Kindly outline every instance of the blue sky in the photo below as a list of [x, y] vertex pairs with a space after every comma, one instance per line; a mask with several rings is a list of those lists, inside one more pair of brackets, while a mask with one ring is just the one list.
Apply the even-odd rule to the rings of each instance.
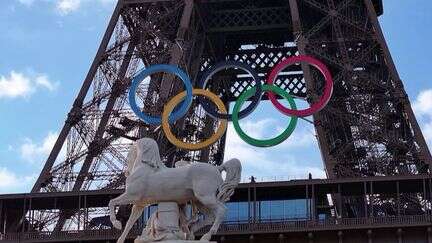
[[[43, 164], [53, 144], [93, 59], [114, 6], [114, 0], [1, 0], [0, 5], [0, 83], [0, 159], [0, 193], [19, 192], [29, 191]], [[429, 45], [432, 34], [432, 2], [428, 0], [402, 1], [384, 0], [385, 13], [380, 19], [391, 52], [429, 144], [432, 144], [432, 82], [429, 73], [432, 67], [428, 57], [432, 56], [432, 49], [421, 49]], [[300, 120], [300, 124], [291, 138], [284, 143], [274, 148], [258, 149], [247, 145], [236, 136], [231, 128], [228, 132], [228, 144], [225, 157], [240, 157], [245, 168], [244, 177], [255, 175], [262, 179], [283, 179], [305, 177], [309, 171], [316, 177], [323, 176], [323, 168], [312, 125]], [[286, 118], [275, 111], [268, 104], [264, 104], [250, 117], [241, 123], [243, 127], [257, 137], [273, 135], [285, 126]]]

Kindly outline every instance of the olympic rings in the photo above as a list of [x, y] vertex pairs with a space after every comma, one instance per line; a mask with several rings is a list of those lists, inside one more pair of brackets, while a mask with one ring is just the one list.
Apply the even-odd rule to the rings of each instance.
[[[173, 97], [165, 106], [162, 116], [162, 128], [167, 138], [172, 144], [184, 149], [189, 150], [198, 150], [209, 146], [213, 144], [222, 137], [226, 130], [227, 126], [227, 120], [221, 120], [218, 128], [212, 136], [206, 140], [202, 142], [194, 144], [186, 143], [177, 139], [170, 129], [168, 121], [168, 116], [172, 111], [182, 100], [186, 95], [186, 90]], [[200, 89], [193, 89], [192, 91], [193, 95], [205, 96], [206, 97], [216, 104], [217, 108], [223, 113], [221, 114], [228, 113], [223, 102], [217, 95], [206, 90]]]
[[[251, 137], [246, 134], [240, 127], [238, 118], [239, 112], [238, 112], [245, 101], [249, 99], [255, 91], [255, 87], [248, 90], [241, 95], [236, 102], [233, 111], [233, 124], [234, 128], [241, 139], [247, 143], [254, 146], [259, 147], [269, 147], [277, 145], [286, 140], [293, 132], [297, 124], [298, 117], [294, 116], [290, 119], [288, 126], [281, 134], [274, 138], [265, 140], [259, 140]], [[291, 95], [282, 89], [276, 86], [272, 85], [263, 85], [263, 90], [269, 92], [275, 93], [281, 96], [287, 100], [291, 108], [294, 110], [296, 109], [296, 105]]]
[[[277, 145], [284, 141], [293, 133], [298, 121], [298, 117], [305, 117], [319, 111], [325, 107], [331, 98], [333, 90], [333, 81], [329, 70], [321, 61], [309, 56], [294, 56], [286, 59], [277, 64], [270, 73], [266, 81], [266, 84], [262, 85], [258, 76], [254, 70], [244, 63], [229, 61], [218, 63], [203, 75], [200, 81], [197, 89], [193, 89], [189, 76], [176, 66], [163, 64], [151, 66], [145, 69], [133, 78], [131, 87], [129, 93], [129, 99], [130, 105], [135, 114], [142, 120], [148, 124], [155, 125], [162, 124], [162, 128], [167, 138], [171, 143], [179, 148], [190, 150], [198, 150], [210, 146], [216, 142], [222, 137], [226, 130], [228, 121], [232, 120], [235, 130], [243, 141], [249, 144], [259, 147], [268, 147]], [[323, 74], [325, 81], [324, 92], [318, 101], [312, 104], [309, 108], [298, 111], [295, 102], [291, 95], [287, 92], [273, 84], [278, 74], [287, 67], [300, 62], [306, 62], [318, 69]], [[165, 106], [161, 117], [157, 116], [152, 116], [142, 113], [135, 100], [135, 94], [140, 83], [146, 77], [157, 72], [166, 72], [174, 74], [181, 78], [186, 89], [172, 98]], [[263, 91], [267, 93], [269, 98], [274, 106], [282, 113], [291, 117], [290, 121], [286, 129], [279, 135], [274, 138], [263, 140], [258, 140], [247, 135], [241, 128], [238, 121], [253, 112], [260, 102]], [[199, 102], [207, 113], [214, 118], [219, 119], [219, 126], [214, 134], [206, 140], [195, 144], [186, 143], [175, 137], [170, 128], [170, 124], [184, 116], [192, 103], [193, 95], [197, 95]], [[219, 96], [205, 89], [208, 82], [215, 73], [228, 68], [237, 68], [247, 72], [254, 79], [256, 86], [242, 92], [239, 97], [234, 106], [232, 114], [228, 114], [227, 109]], [[276, 94], [287, 100], [290, 108], [285, 108], [276, 98]], [[200, 96], [204, 96], [216, 105], [217, 110], [214, 108]], [[245, 109], [241, 110], [244, 103], [251, 98], [251, 102]]]
[[287, 67], [300, 62], [306, 62], [310, 64], [319, 70], [324, 76], [326, 82], [325, 85], [324, 92], [319, 101], [311, 105], [311, 107], [303, 110], [297, 110], [289, 109], [283, 106], [277, 99], [274, 93], [268, 92], [269, 99], [278, 110], [284, 114], [293, 116], [304, 117], [309, 116], [319, 111], [326, 106], [330, 99], [332, 95], [333, 89], [333, 81], [330, 72], [326, 66], [320, 61], [312, 57], [308, 56], [295, 56], [286, 59], [282, 61], [274, 67], [267, 79], [267, 84], [272, 85], [276, 78], [279, 72], [280, 72]]
[[[262, 92], [262, 85], [258, 75], [253, 68], [246, 64], [241, 62], [235, 61], [224, 61], [216, 64], [206, 72], [204, 74], [201, 79], [198, 86], [202, 89], [206, 88], [208, 82], [214, 74], [224, 69], [233, 68], [237, 68], [242, 70], [248, 73], [253, 79], [257, 87], [253, 96], [251, 102], [244, 110], [240, 111], [238, 115], [239, 119], [244, 118], [255, 110], [261, 100]], [[225, 119], [232, 122], [232, 114], [221, 114], [215, 111], [202, 97], [198, 96], [198, 100], [202, 106], [205, 112], [209, 114], [212, 118]]]
[[192, 103], [192, 85], [190, 79], [186, 73], [176, 66], [163, 64], [157, 64], [159, 65], [154, 65], [147, 68], [142, 71], [137, 75], [133, 78], [129, 93], [129, 101], [131, 108], [136, 115], [141, 119], [148, 124], [155, 125], [161, 124], [161, 118], [156, 116], [152, 116], [144, 114], [138, 106], [135, 99], [135, 94], [140, 83], [148, 76], [154, 73], [159, 72], [166, 72], [174, 74], [180, 77], [184, 84], [186, 91], [186, 97], [185, 101], [181, 104], [179, 109], [178, 109], [170, 116], [169, 121], [171, 124], [182, 117], [186, 114], [189, 108]]

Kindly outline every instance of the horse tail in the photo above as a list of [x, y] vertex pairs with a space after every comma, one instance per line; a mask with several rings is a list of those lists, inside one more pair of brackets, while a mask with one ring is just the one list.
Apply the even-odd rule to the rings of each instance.
[[228, 201], [230, 197], [234, 194], [234, 190], [240, 182], [241, 176], [241, 170], [242, 170], [240, 161], [237, 159], [232, 159], [228, 161], [217, 167], [220, 172], [225, 171], [226, 173], [226, 177], [223, 183], [219, 186], [217, 196], [218, 200], [224, 202]]

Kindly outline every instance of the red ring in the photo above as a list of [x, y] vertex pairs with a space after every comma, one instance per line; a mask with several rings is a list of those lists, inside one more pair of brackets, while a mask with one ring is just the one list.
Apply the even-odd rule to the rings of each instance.
[[333, 80], [329, 70], [324, 63], [310, 56], [301, 55], [288, 58], [283, 60], [274, 67], [271, 72], [266, 81], [268, 85], [273, 85], [274, 81], [279, 73], [280, 72], [287, 67], [300, 62], [306, 62], [318, 69], [322, 73], [324, 77], [326, 82], [324, 92], [319, 101], [313, 104], [309, 108], [301, 110], [294, 110], [284, 107], [277, 99], [275, 94], [271, 92], [267, 92], [268, 96], [270, 100], [277, 109], [284, 114], [291, 116], [304, 117], [312, 115], [314, 113], [319, 111], [325, 107], [329, 101], [332, 95], [333, 89]]

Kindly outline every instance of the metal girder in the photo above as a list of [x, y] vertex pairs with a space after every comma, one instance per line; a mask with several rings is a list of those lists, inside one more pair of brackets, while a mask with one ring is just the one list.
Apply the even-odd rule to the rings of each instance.
[[[95, 189], [95, 184], [91, 182], [98, 180], [98, 172], [107, 168], [117, 175], [114, 184], [122, 186], [125, 177], [121, 176], [125, 161], [124, 154], [127, 150], [127, 146], [122, 148], [114, 142], [121, 137], [133, 139], [140, 135], [127, 135], [134, 130], [150, 129], [141, 122], [135, 121], [126, 101], [126, 91], [130, 81], [129, 77], [134, 74], [137, 67], [137, 60], [142, 66], [164, 62], [159, 59], [148, 62], [148, 54], [157, 48], [156, 42], [164, 39], [170, 48], [154, 53], [159, 57], [165, 51], [165, 55], [173, 57], [171, 63], [178, 63], [188, 69], [194, 65], [197, 73], [199, 65], [199, 54], [196, 62], [189, 61], [193, 48], [189, 45], [203, 46], [197, 42], [196, 28], [201, 28], [198, 23], [197, 10], [193, 8], [192, 2], [188, 1], [186, 5], [178, 2], [163, 1], [158, 5], [151, 4], [125, 5], [121, 1], [117, 6], [92, 67], [82, 88], [54, 149], [46, 164], [33, 191], [45, 191], [82, 190]], [[159, 131], [158, 139], [160, 144], [166, 147], [161, 149], [162, 155], [165, 159], [177, 153], [164, 138], [163, 134]], [[157, 88], [153, 91], [169, 90], [168, 83], [160, 85], [156, 79], [149, 84]], [[157, 27], [152, 29], [146, 23], [156, 15], [158, 18]], [[138, 96], [145, 100], [151, 99], [152, 93], [141, 90]], [[58, 159], [57, 164], [54, 163], [62, 147], [66, 150], [65, 160]], [[113, 186], [113, 181], [106, 181], [107, 185], [101, 184], [102, 188]], [[155, 40], [152, 45], [144, 46], [147, 40]], [[187, 14], [183, 14], [183, 20], [180, 19], [183, 9], [189, 10]], [[154, 101], [161, 108], [162, 101]], [[171, 96], [174, 91], [170, 90], [166, 95]], [[194, 160], [199, 160], [199, 152], [198, 157], [194, 156]], [[151, 12], [154, 16], [145, 16]], [[191, 112], [192, 117], [198, 115]], [[93, 87], [92, 94], [88, 91]], [[122, 122], [131, 123], [126, 125]], [[183, 7], [189, 5], [188, 9]]]
[[[111, 18], [108, 26], [98, 50], [96, 56], [80, 90], [78, 95], [74, 102], [72, 110], [69, 114], [79, 113], [78, 109], [79, 110], [90, 87], [93, 77], [97, 70], [98, 65], [101, 61], [100, 59], [105, 50], [108, 45], [110, 39], [113, 32], [120, 13], [121, 5], [122, 4], [118, 3]], [[72, 127], [71, 122], [67, 120], [61, 131], [57, 140], [53, 147], [41, 173], [32, 189], [32, 192], [36, 192], [40, 191], [42, 183], [48, 178], [46, 178], [58, 155], [68, 134]]]
[[[314, 116], [321, 151], [329, 177], [347, 177], [380, 176], [403, 174], [417, 174], [430, 173], [430, 154], [408, 101], [381, 32], [374, 8], [370, 0], [346, 0], [342, 1], [328, 0], [325, 5], [322, 1], [308, 0], [290, 0], [292, 14], [296, 32], [299, 51], [303, 54], [312, 54], [328, 63], [334, 76], [335, 87], [333, 96], [327, 107]], [[377, 203], [376, 209], [384, 212], [395, 205], [393, 199], [389, 199], [384, 195], [376, 195], [373, 200]], [[320, 75], [314, 75], [309, 68], [303, 66], [308, 91], [313, 90], [317, 82], [322, 82]], [[419, 213], [420, 207], [419, 199], [411, 195], [398, 199], [414, 212]], [[338, 203], [349, 204], [356, 210], [361, 208], [359, 204], [353, 201], [344, 201], [336, 194], [335, 199]], [[307, 18], [307, 11], [317, 11], [321, 13], [321, 18]], [[303, 12], [299, 12], [298, 4], [300, 4]]]
[[[373, 7], [368, 8], [362, 1], [337, 1], [329, 0], [326, 4], [312, 0], [299, 1], [302, 5], [303, 10], [310, 8], [318, 10], [325, 14], [317, 23], [308, 23], [298, 31], [299, 37], [299, 47], [303, 45], [304, 53], [313, 54], [331, 64], [332, 71], [335, 76], [335, 93], [328, 107], [322, 112], [323, 117], [319, 122], [325, 131], [318, 136], [329, 147], [328, 158], [325, 159], [329, 175], [336, 173], [336, 176], [360, 176], [362, 172], [356, 168], [356, 158], [338, 155], [333, 152], [338, 150], [335, 146], [351, 144], [354, 150], [370, 146], [367, 152], [392, 160], [397, 159], [389, 154], [379, 152], [378, 144], [383, 144], [389, 153], [391, 144], [397, 141], [385, 133], [386, 129], [373, 129], [374, 126], [387, 126], [391, 123], [379, 125], [376, 120], [383, 120], [382, 116], [388, 113], [395, 117], [394, 123], [403, 128], [403, 123], [412, 123], [415, 129], [416, 120], [413, 116], [408, 120], [404, 118], [393, 109], [403, 100], [399, 93], [404, 93], [403, 87], [393, 86], [391, 79], [398, 80], [397, 76], [388, 69], [386, 64], [379, 62], [390, 57], [385, 55], [382, 60], [374, 61], [370, 58], [374, 55], [379, 55], [381, 51], [387, 49], [381, 42], [377, 42], [377, 26], [371, 26], [369, 18], [375, 14], [368, 14]], [[405, 166], [410, 167], [412, 163], [420, 166], [410, 172], [395, 168], [393, 173], [419, 173], [424, 170], [420, 164], [415, 146], [401, 144], [400, 148], [406, 147], [410, 152], [412, 159], [408, 159]], [[409, 143], [415, 140], [407, 129], [402, 135], [402, 130], [398, 128], [393, 128], [393, 136], [405, 136], [404, 139]], [[350, 36], [357, 31], [361, 31], [363, 38], [356, 41]], [[369, 141], [370, 145], [360, 145], [359, 141]], [[351, 129], [360, 129], [365, 131], [360, 131], [361, 136], [356, 135], [357, 131]], [[360, 15], [355, 16], [356, 20], [352, 20], [353, 12]], [[372, 109], [373, 105], [380, 110], [376, 112]], [[409, 112], [410, 106], [402, 109]], [[353, 156], [351, 152], [346, 154]], [[338, 118], [344, 116], [342, 120]], [[417, 140], [421, 143], [422, 139]]]
[[[250, 64], [259, 74], [263, 82], [270, 69], [282, 59], [299, 54], [311, 54], [324, 61], [330, 68], [334, 76], [335, 86], [333, 98], [325, 109], [314, 115], [314, 122], [327, 172], [330, 177], [355, 177], [429, 173], [428, 166], [432, 163], [431, 156], [411, 108], [376, 19], [377, 1], [364, 0], [291, 0], [287, 1], [265, 0], [211, 0], [201, 1], [183, 0], [120, 0], [116, 7], [96, 56], [57, 140], [35, 185], [31, 192], [51, 192], [119, 189], [124, 186], [125, 156], [131, 141], [143, 136], [151, 136], [157, 140], [163, 160], [170, 166], [175, 160], [183, 159], [217, 164], [222, 162], [226, 136], [209, 148], [198, 151], [185, 151], [177, 148], [168, 142], [160, 128], [146, 125], [135, 117], [128, 106], [126, 93], [132, 77], [138, 69], [154, 64], [167, 63], [178, 65], [190, 74], [194, 86], [202, 73], [216, 62], [229, 59]], [[313, 102], [321, 92], [323, 80], [319, 73], [303, 64], [280, 74], [275, 83], [295, 96]], [[144, 105], [143, 111], [153, 114], [160, 114], [166, 101], [182, 89], [181, 82], [170, 75], [154, 74], [149, 82], [140, 86], [137, 97]], [[177, 136], [191, 142], [197, 142], [210, 135], [214, 130], [214, 120], [207, 116], [194, 100], [189, 113], [172, 127]], [[250, 78], [239, 76], [231, 71], [213, 77], [217, 81], [212, 89], [222, 97], [227, 106], [243, 91], [254, 85]], [[77, 211], [57, 213], [57, 230], [69, 228], [79, 222]], [[415, 210], [417, 204], [408, 195], [400, 199]], [[378, 204], [388, 202], [395, 198], [378, 197], [372, 198]], [[53, 215], [48, 213], [40, 217], [52, 220]], [[352, 207], [357, 202], [348, 200]]]

